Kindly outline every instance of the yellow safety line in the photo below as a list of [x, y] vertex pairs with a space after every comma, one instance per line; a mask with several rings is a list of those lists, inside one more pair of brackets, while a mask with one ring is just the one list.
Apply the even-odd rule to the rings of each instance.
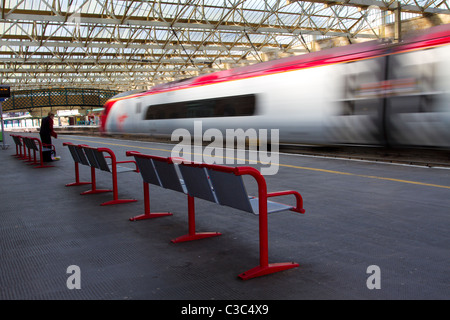
[[[316, 168], [306, 167], [293, 165], [283, 164], [278, 164], [279, 166], [297, 169], [312, 171], [327, 173], [360, 177], [372, 179], [383, 180], [417, 185], [440, 188], [450, 189], [450, 186], [440, 185], [420, 182], [408, 180], [399, 179], [383, 177], [367, 175], [358, 174], [346, 172], [331, 170]], [[142, 149], [167, 152], [172, 152], [172, 150], [166, 149], [156, 148], [137, 146], [133, 146], [122, 144], [117, 144], [108, 142], [104, 142], [94, 141], [97, 143], [101, 143], [109, 145]], [[86, 142], [95, 142], [91, 140], [87, 140], [70, 138], [69, 139], [77, 141]], [[230, 158], [228, 159], [239, 160], [243, 161], [247, 159]], [[194, 155], [196, 153], [188, 153]], [[225, 159], [228, 157], [223, 157], [221, 158]], [[256, 162], [261, 163], [260, 160]]]

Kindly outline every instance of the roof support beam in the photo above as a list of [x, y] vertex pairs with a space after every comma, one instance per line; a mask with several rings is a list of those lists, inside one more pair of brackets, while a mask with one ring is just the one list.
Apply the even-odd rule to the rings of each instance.
[[[301, 0], [303, 2], [321, 3], [330, 6], [334, 5], [343, 6], [349, 6], [361, 8], [366, 9], [370, 6], [375, 6], [382, 10], [386, 10], [393, 11], [396, 7], [396, 1], [369, 0], [368, 0]], [[416, 5], [402, 4], [401, 2], [402, 9], [400, 9], [404, 12], [416, 13], [421, 14], [425, 13], [438, 14], [450, 14], [450, 10], [446, 9], [442, 9], [430, 6], [422, 7]], [[300, 1], [300, 0], [287, 0], [288, 3], [294, 3]], [[437, 1], [430, 1], [433, 2], [439, 2]]]
[[[138, 86], [144, 88], [163, 82], [254, 63], [293, 54], [302, 54], [314, 49], [315, 42], [330, 37], [344, 37], [358, 41], [382, 38], [384, 28], [380, 27], [395, 9], [394, 0], [263, 0], [257, 1], [235, 0], [208, 1], [204, 0], [63, 0], [0, 0], [0, 83], [10, 83], [13, 88], [56, 86], [98, 86], [125, 90]], [[448, 0], [399, 0], [402, 12], [410, 12], [427, 16], [437, 13], [450, 13]]]
[[[65, 40], [59, 39], [56, 41], [49, 41], [45, 43], [45, 47], [52, 48], [93, 48], [114, 49], [125, 48], [124, 44], [118, 43], [104, 43], [92, 41], [88, 43], [82, 42], [70, 42], [70, 38], [66, 38]], [[209, 43], [208, 44], [197, 47], [193, 44], [185, 44], [183, 45], [186, 50], [205, 50], [203, 51], [238, 52], [247, 51], [253, 48], [249, 45], [247, 46], [241, 43], [222, 43], [222, 45], [216, 45]], [[162, 44], [148, 44], [143, 41], [141, 42], [136, 42], [128, 44], [126, 48], [132, 49], [165, 50], [183, 50], [182, 45], [172, 44], [166, 44], [163, 49]], [[12, 47], [16, 46], [21, 47], [25, 45], [31, 47], [40, 47], [42, 42], [34, 40], [29, 41], [15, 40], [0, 40], [0, 46], [8, 46]], [[270, 51], [278, 47], [268, 44], [259, 50], [263, 52]], [[302, 49], [289, 48], [291, 49], [286, 49], [287, 52], [292, 53], [302, 53], [306, 51]], [[7, 39], [12, 37], [4, 36], [3, 39]], [[30, 38], [26, 37], [25, 40]]]
[[[135, 17], [130, 17], [106, 18], [92, 14], [80, 14], [77, 18], [77, 23], [82, 24], [92, 24], [118, 26], [124, 24], [128, 26], [136, 26], [155, 27], [168, 28], [195, 29], [203, 31], [208, 30], [226, 31], [241, 32], [245, 31], [250, 33], [266, 33], [289, 34], [297, 35], [301, 34], [322, 35], [325, 33], [330, 36], [335, 36], [348, 35], [344, 31], [337, 29], [325, 29], [327, 28], [318, 29], [307, 27], [302, 27], [290, 28], [285, 26], [261, 25], [253, 25], [249, 23], [244, 24], [230, 23], [225, 22], [221, 23], [209, 21], [195, 22], [191, 22], [181, 19], [166, 19], [164, 20], [156, 18], [147, 19]], [[66, 17], [59, 15], [52, 15], [52, 13], [47, 11], [39, 11], [21, 10], [17, 9], [10, 13], [10, 11], [6, 12], [5, 19], [12, 20], [43, 22], [65, 23]]]

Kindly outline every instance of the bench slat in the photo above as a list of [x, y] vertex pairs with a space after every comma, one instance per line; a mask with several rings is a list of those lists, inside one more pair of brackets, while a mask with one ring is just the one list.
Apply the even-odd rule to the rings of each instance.
[[[287, 205], [280, 203], [271, 201], [267, 201], [267, 210], [269, 214], [283, 211], [290, 210], [294, 208], [293, 206]], [[253, 209], [253, 213], [257, 215], [259, 214], [259, 198], [253, 197], [255, 198], [250, 198], [250, 202]]]
[[201, 167], [196, 167], [180, 164], [179, 167], [183, 180], [186, 185], [187, 193], [191, 196], [213, 202], [218, 202], [214, 193], [208, 177], [206, 169]]
[[84, 147], [83, 149], [89, 163], [89, 166], [93, 167], [97, 169], [100, 169], [100, 165], [98, 163], [95, 155], [94, 154], [94, 150], [91, 148]]
[[186, 191], [183, 187], [174, 165], [168, 163], [164, 161], [161, 161], [154, 159], [153, 162], [156, 170], [160, 179], [162, 187], [176, 191], [186, 193]]
[[76, 145], [74, 150], [75, 150], [79, 158], [81, 163], [84, 165], [88, 166], [90, 165], [85, 153], [83, 149], [77, 146]]
[[[110, 165], [109, 166], [103, 153], [103, 152], [100, 151], [96, 149], [93, 149], [93, 154], [95, 158], [99, 169], [104, 171], [111, 172], [112, 164]], [[124, 172], [126, 171], [122, 171], [120, 172]], [[117, 167], [118, 169], [118, 166]]]
[[74, 145], [67, 145], [71, 154], [72, 157], [75, 162], [80, 163], [81, 163], [81, 161], [80, 157], [75, 149], [76, 149], [76, 146]]
[[147, 158], [135, 157], [135, 159], [139, 168], [142, 177], [144, 182], [152, 184], [159, 186], [162, 186], [158, 176], [152, 160]]
[[222, 172], [214, 170], [207, 170], [219, 204], [235, 208], [247, 212], [254, 213], [252, 206], [250, 203], [248, 195], [244, 184], [241, 176], [237, 176], [232, 173]]
[[[134, 170], [136, 169], [122, 166], [116, 166], [117, 170], [117, 173], [121, 173], [125, 172], [136, 171]], [[112, 165], [108, 165], [110, 170], [112, 170]]]

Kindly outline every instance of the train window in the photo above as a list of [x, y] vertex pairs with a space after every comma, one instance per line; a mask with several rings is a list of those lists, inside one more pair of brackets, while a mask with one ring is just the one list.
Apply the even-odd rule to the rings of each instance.
[[369, 116], [373, 116], [377, 115], [378, 109], [379, 104], [380, 106], [380, 99], [361, 99], [359, 100], [346, 100], [342, 101], [341, 106], [341, 110], [339, 115], [345, 116], [364, 115]]
[[255, 114], [255, 110], [256, 100], [255, 95], [240, 95], [242, 96], [221, 97], [217, 98], [187, 101], [148, 106], [145, 119], [147, 120], [164, 119], [191, 118], [218, 117], [243, 116], [251, 116]]
[[440, 94], [433, 94], [427, 95], [418, 95], [404, 96], [392, 97], [390, 100], [392, 108], [392, 113], [426, 113], [439, 112], [436, 101], [440, 98]]
[[353, 115], [354, 113], [354, 100], [348, 100], [342, 102], [342, 107], [340, 115], [348, 116], [349, 115]]

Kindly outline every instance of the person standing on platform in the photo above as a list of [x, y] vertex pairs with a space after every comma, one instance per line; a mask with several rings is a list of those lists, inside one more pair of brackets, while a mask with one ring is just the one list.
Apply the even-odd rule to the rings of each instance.
[[[53, 124], [54, 114], [51, 112], [49, 112], [47, 117], [43, 117], [40, 129], [40, 137], [44, 147], [45, 146], [48, 145], [49, 148], [52, 143], [51, 137], [57, 138], [57, 133], [55, 132], [53, 128]], [[43, 160], [44, 162], [48, 162], [52, 161], [51, 155], [51, 151], [47, 151], [43, 152]]]

